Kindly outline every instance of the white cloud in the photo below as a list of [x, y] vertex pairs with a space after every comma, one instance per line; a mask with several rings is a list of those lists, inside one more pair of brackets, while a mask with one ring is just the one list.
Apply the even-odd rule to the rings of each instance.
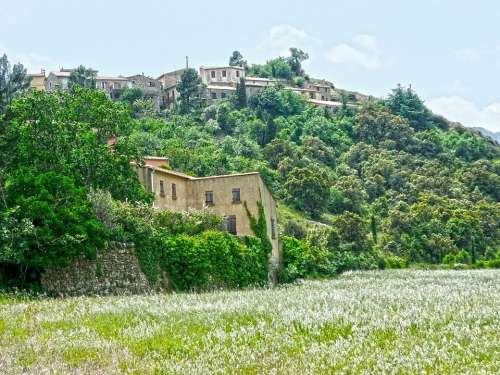
[[362, 35], [358, 35], [353, 38], [353, 42], [357, 44], [358, 46], [367, 50], [377, 51], [378, 46], [377, 39], [375, 36], [367, 34], [360, 34]]
[[271, 28], [266, 38], [258, 45], [258, 49], [266, 52], [269, 56], [284, 55], [288, 55], [290, 46], [300, 48], [306, 51], [310, 51], [311, 49], [321, 45], [322, 42], [318, 39], [310, 35], [305, 31], [286, 24], [279, 24], [281, 25], [276, 25]]
[[365, 34], [355, 36], [350, 44], [344, 43], [334, 46], [327, 52], [326, 57], [330, 62], [337, 64], [346, 64], [359, 66], [370, 70], [381, 69], [382, 63], [378, 49], [377, 37], [376, 36]]
[[441, 97], [426, 102], [426, 105], [434, 112], [442, 115], [452, 121], [456, 121], [468, 126], [478, 126], [486, 128], [492, 131], [500, 131], [500, 103], [491, 103], [490, 105], [483, 107], [479, 107], [474, 103], [460, 96], [450, 96], [446, 97]]

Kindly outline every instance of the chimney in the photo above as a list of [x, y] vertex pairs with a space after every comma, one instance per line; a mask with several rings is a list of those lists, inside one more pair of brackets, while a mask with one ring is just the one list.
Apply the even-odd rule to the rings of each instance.
[[45, 72], [46, 73], [45, 69], [42, 68], [41, 70], [41, 74], [45, 76]]

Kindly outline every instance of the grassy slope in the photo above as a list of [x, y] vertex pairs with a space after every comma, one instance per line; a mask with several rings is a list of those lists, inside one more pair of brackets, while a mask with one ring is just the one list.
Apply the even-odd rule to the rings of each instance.
[[11, 373], [51, 371], [94, 373], [176, 373], [181, 374], [224, 373], [327, 373], [333, 370], [402, 373], [430, 372], [444, 374], [468, 372], [500, 373], [500, 299], [500, 271], [395, 271], [347, 273], [332, 281], [309, 281], [304, 284], [274, 289], [198, 294], [161, 295], [122, 297], [24, 300], [0, 295], [0, 368]]

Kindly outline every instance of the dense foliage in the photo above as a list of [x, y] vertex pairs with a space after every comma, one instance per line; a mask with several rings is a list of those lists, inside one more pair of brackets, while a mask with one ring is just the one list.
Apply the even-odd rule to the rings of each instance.
[[384, 100], [368, 100], [360, 104], [356, 111], [344, 107], [333, 113], [312, 106], [301, 96], [277, 86], [264, 89], [244, 106], [237, 98], [221, 101], [201, 111], [193, 110], [183, 116], [169, 115], [165, 118], [142, 120], [135, 129], [133, 139], [146, 153], [168, 155], [174, 168], [198, 175], [206, 175], [259, 170], [280, 203], [281, 211], [293, 209], [294, 215], [280, 215], [280, 232], [286, 236], [284, 241], [285, 265], [282, 275], [284, 280], [310, 276], [328, 276], [346, 269], [384, 267], [402, 267], [414, 264], [455, 264], [469, 263], [475, 266], [498, 265], [500, 209], [499, 201], [500, 171], [499, 146], [476, 133], [433, 114], [412, 89], [398, 87]]
[[90, 196], [90, 200], [98, 217], [107, 227], [113, 240], [118, 241], [135, 243], [140, 266], [152, 284], [161, 283], [163, 275], [168, 277], [168, 287], [178, 291], [187, 290], [200, 290], [218, 287], [245, 287], [265, 284], [268, 279], [268, 256], [271, 249], [258, 237], [247, 237], [243, 240], [222, 231], [222, 219], [208, 212], [193, 211], [184, 213], [160, 212], [147, 205], [135, 204], [113, 200], [110, 194], [100, 191], [93, 191]]
[[[162, 279], [162, 272], [167, 273], [175, 290], [220, 286], [243, 286], [264, 283], [269, 249], [261, 216], [251, 219], [256, 237], [243, 242], [219, 230], [218, 219], [169, 213], [159, 214], [147, 208], [152, 197], [143, 190], [130, 163], [148, 155], [168, 156], [174, 169], [201, 177], [236, 172], [259, 171], [280, 205], [279, 229], [284, 245], [284, 266], [281, 272], [283, 282], [305, 277], [326, 277], [348, 269], [408, 266], [414, 264], [444, 264], [452, 267], [500, 265], [500, 147], [491, 140], [433, 114], [411, 88], [398, 87], [384, 100], [364, 100], [355, 110], [345, 105], [334, 113], [312, 106], [306, 98], [278, 85], [265, 88], [258, 94], [247, 99], [243, 81], [238, 84], [237, 95], [207, 107], [201, 99], [200, 78], [192, 68], [183, 73], [179, 86], [179, 106], [162, 112], [152, 108], [139, 90], [126, 90], [121, 101], [113, 102], [103, 93], [82, 87], [92, 70], [79, 69], [70, 92], [35, 92], [19, 96], [23, 87], [8, 96], [14, 99], [0, 119], [0, 264], [14, 264], [25, 268], [65, 264], [80, 253], [91, 256], [109, 239], [135, 242], [142, 267], [152, 283]], [[308, 80], [301, 63], [309, 57], [303, 51], [291, 49], [291, 55], [248, 67], [237, 50], [231, 57], [232, 64], [246, 67], [248, 75], [281, 78], [300, 87]], [[94, 191], [107, 192], [112, 203], [96, 204]]]

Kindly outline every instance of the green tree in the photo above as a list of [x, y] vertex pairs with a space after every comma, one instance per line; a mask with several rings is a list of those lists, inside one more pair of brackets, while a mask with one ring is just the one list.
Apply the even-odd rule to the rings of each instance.
[[136, 100], [144, 98], [144, 94], [143, 90], [137, 87], [133, 87], [135, 88], [126, 88], [124, 89], [120, 98], [123, 101], [129, 104], [130, 105], [132, 105]]
[[242, 77], [236, 87], [235, 99], [235, 103], [238, 109], [239, 108], [245, 108], [247, 105], [247, 101], [246, 86], [245, 79]]
[[325, 211], [329, 198], [329, 185], [330, 187], [328, 172], [316, 164], [310, 164], [303, 167], [294, 167], [289, 173], [286, 179], [285, 187], [288, 194], [287, 201], [293, 206], [310, 214], [312, 217], [317, 218]]
[[270, 66], [272, 77], [282, 79], [289, 80], [291, 79], [293, 75], [293, 71], [287, 59], [283, 58], [284, 57], [280, 57], [275, 59], [268, 61], [268, 65]]
[[200, 91], [201, 79], [194, 68], [189, 68], [182, 73], [180, 81], [177, 87], [179, 93], [180, 107], [180, 112], [184, 114], [191, 112], [191, 110], [197, 107], [199, 103]]
[[424, 105], [424, 103], [411, 87], [405, 88], [400, 85], [395, 90], [394, 88], [386, 101], [387, 106], [395, 113], [407, 119], [415, 130], [424, 130], [438, 127], [446, 129], [448, 123], [438, 116], [433, 115], [431, 111]]
[[[0, 161], [0, 169], [9, 174], [24, 166], [30, 166], [41, 172], [52, 171], [61, 175], [71, 176], [77, 185], [109, 190], [116, 199], [144, 200], [148, 198], [130, 163], [135, 160], [141, 160], [141, 155], [129, 144], [128, 139], [132, 124], [129, 111], [122, 103], [112, 101], [102, 92], [75, 87], [71, 92], [34, 92], [13, 101], [6, 114], [4, 123], [0, 128], [0, 153], [5, 156]], [[106, 143], [112, 137], [118, 137], [118, 141], [112, 148]]]
[[32, 266], [41, 267], [66, 265], [75, 257], [82, 254], [89, 256], [95, 256], [97, 249], [102, 247], [107, 237], [105, 229], [95, 216], [86, 196], [86, 189], [82, 187], [76, 187], [74, 181], [69, 177], [53, 172], [41, 172], [29, 167], [23, 167], [10, 174], [6, 181], [6, 202], [9, 208], [0, 213], [3, 218], [4, 224], [6, 219], [19, 224], [10, 227], [0, 235], [0, 262], [10, 263], [25, 266]]
[[290, 48], [290, 52], [291, 56], [287, 58], [288, 63], [292, 71], [295, 75], [300, 76], [304, 75], [304, 72], [302, 68], [302, 63], [308, 59], [309, 55], [300, 49], [294, 48]]
[[74, 69], [71, 73], [68, 82], [68, 86], [70, 89], [76, 86], [79, 86], [85, 88], [92, 89], [96, 89], [96, 82], [97, 72], [91, 68], [88, 68], [82, 65], [81, 65]]
[[27, 74], [27, 72], [23, 65], [19, 63], [15, 64], [11, 67], [6, 54], [4, 54], [0, 59], [0, 115], [5, 112], [5, 109], [16, 95], [26, 90], [30, 87], [31, 78]]
[[243, 59], [243, 58], [242, 54], [238, 51], [233, 51], [232, 55], [230, 56], [229, 63], [230, 66], [237, 66], [246, 68], [247, 64], [247, 61]]

